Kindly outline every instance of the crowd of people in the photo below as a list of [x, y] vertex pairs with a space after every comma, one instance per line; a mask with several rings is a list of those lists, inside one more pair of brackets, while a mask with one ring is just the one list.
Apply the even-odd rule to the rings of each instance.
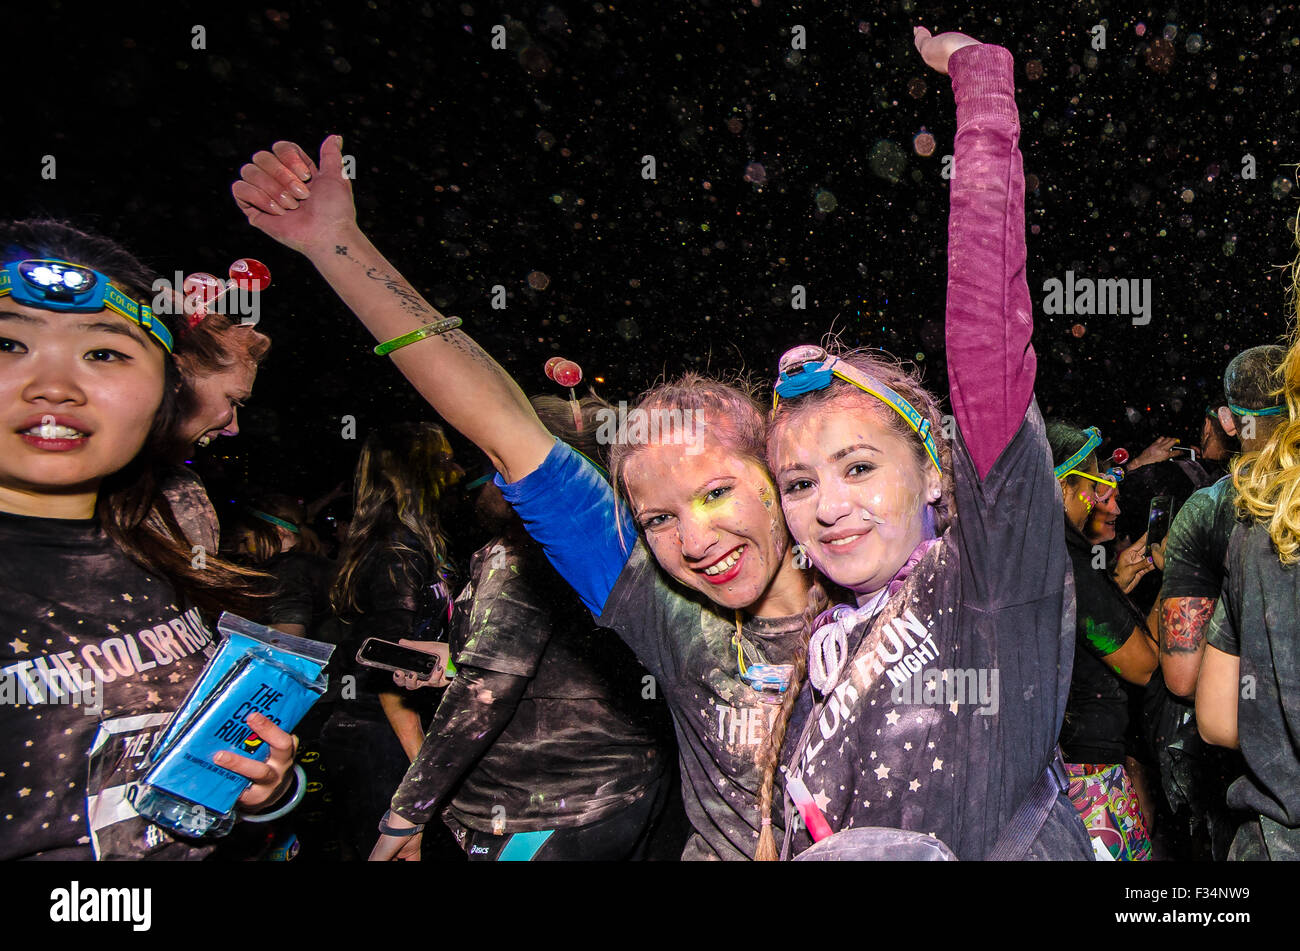
[[[0, 652], [6, 699], [0, 706], [0, 858], [271, 858], [409, 860], [1280, 859], [1300, 856], [1300, 694], [1295, 563], [1300, 557], [1300, 338], [1238, 352], [1208, 400], [1197, 452], [1162, 437], [1131, 460], [1086, 421], [1048, 420], [1039, 412], [1026, 260], [1023, 173], [1010, 53], [957, 33], [915, 32], [916, 48], [930, 67], [951, 77], [957, 113], [945, 329], [950, 413], [909, 367], [879, 352], [806, 344], [780, 356], [770, 392], [689, 372], [642, 395], [637, 410], [699, 427], [603, 431], [609, 407], [599, 396], [530, 398], [470, 336], [426, 301], [360, 230], [337, 136], [325, 139], [318, 160], [288, 141], [255, 155], [231, 190], [252, 226], [307, 257], [442, 422], [387, 423], [366, 434], [348, 487], [317, 500], [251, 490], [221, 519], [183, 458], [217, 438], [234, 436], [270, 339], [224, 314], [150, 308], [155, 276], [122, 246], [65, 222], [0, 222], [0, 385], [8, 420], [0, 462], [0, 589], [7, 633]], [[222, 611], [334, 646], [326, 693], [291, 732], [256, 713], [247, 718], [269, 755], [216, 754], [214, 765], [249, 779], [231, 836], [190, 838], [146, 820], [132, 806], [150, 745], [201, 676]], [[375, 641], [434, 658], [425, 672], [366, 660]], [[457, 461], [444, 424], [482, 452]]]

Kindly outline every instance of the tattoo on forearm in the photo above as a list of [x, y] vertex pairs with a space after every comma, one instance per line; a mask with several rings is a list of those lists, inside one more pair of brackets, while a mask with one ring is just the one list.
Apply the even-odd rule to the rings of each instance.
[[424, 303], [416, 291], [398, 276], [381, 273], [377, 267], [367, 267], [365, 273], [368, 278], [383, 283], [386, 289], [399, 298], [401, 309], [416, 316], [427, 317], [432, 313]]
[[1182, 597], [1169, 599], [1162, 605], [1161, 616], [1162, 651], [1167, 654], [1196, 652], [1201, 649], [1205, 639], [1205, 630], [1213, 613], [1216, 600], [1209, 598]]
[[479, 365], [496, 373], [505, 373], [498, 364], [474, 341], [469, 336], [458, 330], [454, 330], [442, 335], [440, 339], [467, 356]]
[[346, 256], [348, 252], [347, 246], [336, 245], [335, 252], [337, 255]]

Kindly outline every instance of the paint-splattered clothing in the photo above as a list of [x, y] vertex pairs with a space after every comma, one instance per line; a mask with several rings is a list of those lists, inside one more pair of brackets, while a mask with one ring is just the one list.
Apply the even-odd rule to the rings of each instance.
[[[610, 487], [589, 461], [559, 440], [540, 468], [515, 483], [496, 482], [557, 570], [598, 617], [598, 623], [617, 632], [653, 677], [656, 691], [668, 701], [677, 737], [685, 810], [694, 830], [682, 858], [741, 860], [753, 858], [761, 825], [756, 796], [761, 776], [754, 759], [776, 707], [761, 701], [754, 689], [740, 680], [735, 645], [735, 615], [673, 582], [660, 569]], [[780, 618], [748, 618], [743, 628], [746, 663], [790, 663], [803, 625], [799, 615]]]
[[498, 537], [473, 556], [470, 583], [458, 599], [451, 639], [458, 672], [438, 709], [423, 746], [393, 799], [393, 811], [416, 823], [428, 822], [446, 804], [456, 821], [476, 831], [503, 834], [583, 826], [608, 818], [642, 799], [665, 770], [663, 704], [630, 651], [607, 631], [595, 628], [589, 615], [533, 542]]
[[[1070, 583], [1059, 497], [1041, 415], [1033, 398], [1032, 306], [1025, 277], [1024, 189], [1011, 55], [1005, 49], [981, 44], [957, 50], [949, 62], [957, 108], [955, 174], [952, 180], [946, 337], [951, 399], [959, 431], [951, 454], [959, 520], [924, 554], [878, 614], [854, 627], [846, 645], [846, 662], [810, 719], [808, 696], [788, 733], [783, 760], [798, 769], [832, 829], [879, 826], [935, 835], [964, 860], [984, 858], [1053, 757], [1069, 679], [1073, 633]], [[1059, 795], [1029, 855], [1035, 858], [1090, 858], [1086, 836], [1068, 799]], [[795, 855], [812, 844], [802, 825], [792, 835]]]
[[0, 514], [0, 672], [0, 861], [18, 858], [87, 859], [198, 859], [210, 853], [213, 844], [177, 840], [136, 814], [125, 798], [155, 737], [187, 695], [212, 650], [213, 637], [196, 611], [185, 603], [168, 582], [150, 574], [123, 554], [93, 520], [59, 520]]
[[[598, 621], [620, 633], [652, 675], [672, 709], [679, 749], [685, 810], [695, 833], [687, 843], [683, 860], [752, 860], [761, 826], [757, 798], [762, 775], [755, 758], [778, 707], [761, 699], [758, 692], [739, 678], [734, 611], [723, 613], [701, 596], [689, 597], [660, 570], [648, 549], [639, 541]], [[802, 615], [777, 618], [748, 618], [743, 625], [743, 647], [747, 664], [792, 664], [802, 629]], [[783, 834], [778, 815], [774, 823], [776, 835]]]

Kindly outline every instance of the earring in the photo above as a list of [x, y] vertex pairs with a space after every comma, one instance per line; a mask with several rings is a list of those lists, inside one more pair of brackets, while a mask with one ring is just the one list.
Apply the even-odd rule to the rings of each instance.
[[792, 550], [794, 566], [801, 570], [806, 570], [812, 566], [811, 561], [803, 544], [795, 544]]

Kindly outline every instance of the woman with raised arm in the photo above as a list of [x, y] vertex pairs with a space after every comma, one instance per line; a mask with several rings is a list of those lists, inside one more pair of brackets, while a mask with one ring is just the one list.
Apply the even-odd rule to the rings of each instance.
[[[857, 603], [822, 615], [811, 636], [807, 663], [816, 703], [789, 696], [769, 739], [763, 801], [785, 763], [787, 852], [821, 858], [957, 857], [961, 859], [1090, 858], [1086, 834], [1068, 798], [1056, 742], [1069, 683], [1073, 636], [1069, 571], [1058, 495], [1042, 419], [1034, 399], [1035, 356], [1030, 345], [1032, 306], [1025, 278], [1024, 189], [1010, 52], [955, 32], [935, 36], [918, 27], [914, 42], [929, 66], [952, 77], [958, 116], [951, 198], [946, 336], [949, 380], [959, 436], [949, 445], [935, 399], [912, 373], [872, 353], [828, 353], [820, 347], [796, 347], [781, 359], [768, 455], [792, 536], [826, 577], [854, 592]], [[814, 586], [809, 613], [826, 602]], [[806, 820], [796, 830], [793, 808]], [[776, 752], [790, 725], [781, 759]]]
[[[649, 671], [671, 710], [678, 739], [686, 810], [694, 830], [684, 858], [744, 860], [753, 857], [766, 814], [756, 803], [760, 776], [756, 755], [788, 682], [797, 678], [809, 578], [795, 566], [775, 490], [764, 463], [765, 421], [756, 401], [739, 388], [693, 375], [649, 392], [637, 409], [684, 421], [676, 430], [647, 431], [634, 410], [611, 448], [614, 483], [629, 501], [624, 507], [590, 461], [547, 432], [518, 386], [478, 345], [421, 297], [358, 229], [349, 181], [342, 174], [341, 139], [332, 135], [321, 146], [319, 169], [298, 146], [282, 141], [244, 166], [231, 191], [253, 225], [307, 256], [405, 374], [440, 415], [489, 454], [506, 499], [601, 625], [617, 631]], [[406, 834], [421, 819], [397, 801], [381, 832]]]

